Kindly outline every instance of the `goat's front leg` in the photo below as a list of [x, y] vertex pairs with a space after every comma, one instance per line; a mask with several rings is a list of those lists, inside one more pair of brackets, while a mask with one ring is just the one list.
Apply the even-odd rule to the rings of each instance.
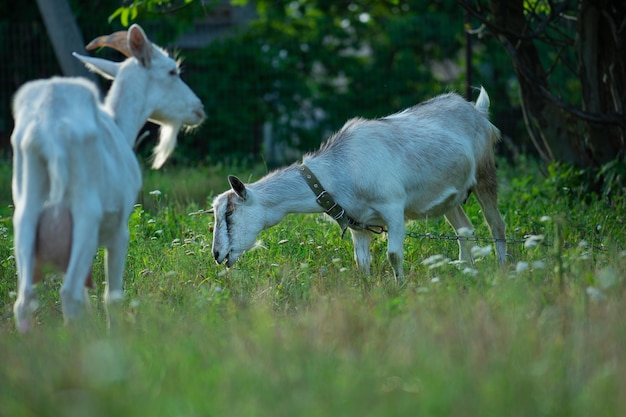
[[403, 210], [397, 211], [396, 209], [395, 216], [393, 211], [389, 211], [393, 214], [387, 219], [385, 219], [388, 229], [388, 249], [387, 251], [388, 259], [394, 271], [396, 285], [400, 282], [404, 281], [403, 264], [403, 256], [405, 232], [404, 215]]
[[353, 241], [355, 261], [360, 272], [366, 275], [370, 275], [371, 257], [370, 248], [371, 232], [363, 230], [350, 229]]
[[115, 329], [118, 325], [118, 315], [119, 305], [123, 298], [123, 275], [129, 242], [129, 232], [125, 223], [120, 228], [110, 243], [107, 247], [105, 255], [105, 264], [106, 286], [104, 296], [108, 325], [110, 329]]
[[463, 237], [469, 237], [473, 236], [474, 230], [473, 224], [471, 222], [464, 211], [461, 205], [458, 205], [444, 214], [445, 218], [454, 229], [456, 234], [459, 239], [459, 260], [473, 264], [473, 257], [471, 253], [472, 242], [467, 239], [463, 239]]

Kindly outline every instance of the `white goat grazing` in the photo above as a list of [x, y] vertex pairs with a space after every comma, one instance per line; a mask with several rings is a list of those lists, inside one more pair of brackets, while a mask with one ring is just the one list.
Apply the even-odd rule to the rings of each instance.
[[88, 45], [87, 50], [109, 45], [130, 57], [120, 63], [74, 54], [92, 70], [114, 80], [103, 104], [95, 86], [85, 79], [56, 77], [27, 83], [18, 90], [13, 100], [14, 129], [11, 139], [14, 154], [12, 188], [14, 204], [15, 251], [18, 275], [18, 294], [14, 309], [17, 328], [23, 332], [29, 329], [32, 310], [33, 284], [40, 274], [40, 262], [48, 262], [66, 274], [61, 289], [63, 313], [67, 322], [80, 315], [85, 306], [84, 287], [90, 275], [94, 255], [100, 245], [106, 248], [106, 287], [104, 296], [109, 316], [112, 304], [121, 299], [123, 273], [129, 238], [127, 223], [141, 185], [141, 173], [133, 148], [138, 132], [148, 119], [161, 125], [160, 139], [155, 151], [154, 168], [160, 167], [174, 148], [178, 131], [183, 125], [196, 126], [204, 120], [204, 110], [200, 100], [180, 78], [178, 64], [163, 50], [149, 41], [141, 27], [134, 25], [128, 30], [97, 38]]
[[[231, 189], [217, 196], [213, 202], [214, 219], [213, 254], [217, 262], [232, 266], [243, 252], [253, 247], [260, 231], [276, 224], [289, 213], [325, 212], [335, 217], [343, 228], [350, 227], [353, 240], [356, 263], [361, 271], [369, 273], [371, 260], [369, 248], [372, 228], [386, 226], [388, 230], [388, 257], [397, 278], [403, 278], [403, 242], [405, 234], [405, 220], [444, 215], [459, 235], [464, 227], [473, 233], [473, 227], [461, 205], [472, 191], [482, 206], [484, 216], [494, 237], [498, 261], [504, 264], [506, 255], [505, 224], [497, 208], [497, 182], [493, 146], [499, 138], [499, 130], [488, 121], [489, 97], [483, 88], [474, 106], [455, 94], [445, 94], [395, 114], [375, 120], [351, 119], [316, 152], [305, 156], [302, 165], [297, 164], [272, 172], [255, 183], [244, 185], [237, 177], [229, 176]], [[470, 242], [459, 240], [461, 260], [472, 261]]]

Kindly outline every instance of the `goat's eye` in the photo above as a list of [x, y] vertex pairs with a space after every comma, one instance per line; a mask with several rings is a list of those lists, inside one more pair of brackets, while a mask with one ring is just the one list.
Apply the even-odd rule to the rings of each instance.
[[178, 71], [177, 69], [173, 69], [169, 71], [169, 75], [172, 76], [178, 76]]

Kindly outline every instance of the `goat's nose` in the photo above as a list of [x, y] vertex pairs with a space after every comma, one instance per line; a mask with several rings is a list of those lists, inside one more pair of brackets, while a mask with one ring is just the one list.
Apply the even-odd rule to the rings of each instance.
[[205, 113], [204, 108], [201, 104], [194, 112], [199, 119], [204, 119], [205, 117]]
[[219, 260], [219, 256], [220, 254], [218, 250], [214, 250], [213, 253], [214, 258], [217, 262]]

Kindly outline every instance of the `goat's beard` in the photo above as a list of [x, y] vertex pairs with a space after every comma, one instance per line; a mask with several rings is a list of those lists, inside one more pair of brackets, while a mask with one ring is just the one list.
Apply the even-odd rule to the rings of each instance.
[[172, 125], [164, 124], [166, 125], [161, 125], [160, 130], [159, 142], [153, 151], [153, 155], [154, 159], [152, 165], [152, 169], [159, 169], [165, 162], [174, 150], [177, 142], [177, 135], [181, 126], [180, 124]]

